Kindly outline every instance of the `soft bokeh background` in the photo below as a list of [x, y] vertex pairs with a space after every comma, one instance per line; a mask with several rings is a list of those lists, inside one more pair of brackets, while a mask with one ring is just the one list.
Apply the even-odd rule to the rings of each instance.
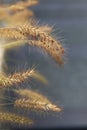
[[[61, 118], [49, 119], [47, 124], [46, 125], [50, 126], [53, 125], [58, 127], [61, 126], [87, 126], [87, 0], [40, 0], [40, 5], [34, 8], [35, 14], [36, 14], [36, 18], [43, 22], [43, 23], [47, 23], [53, 25], [55, 24], [58, 29], [57, 33], [61, 32], [61, 34], [56, 36], [58, 36], [63, 37], [65, 40], [64, 45], [65, 43], [68, 53], [68, 57], [67, 55], [68, 60], [66, 64], [63, 68], [59, 67], [58, 67], [46, 58], [44, 62], [43, 63], [44, 56], [40, 56], [42, 57], [37, 61], [40, 65], [41, 69], [50, 81], [49, 94], [49, 95], [55, 99], [56, 98], [63, 107], [64, 111], [62, 115], [61, 114]], [[46, 119], [45, 120], [47, 123]]]
[[44, 116], [46, 117], [41, 116], [38, 120], [38, 122], [36, 126], [41, 127], [63, 127], [68, 126], [66, 127], [83, 126], [87, 126], [87, 0], [38, 0], [40, 1], [39, 5], [30, 8], [35, 12], [35, 15], [36, 19], [40, 21], [40, 23], [52, 25], [55, 25], [56, 32], [54, 32], [54, 34], [56, 33], [56, 37], [64, 40], [63, 41], [63, 42], [67, 49], [67, 57], [68, 59], [63, 67], [58, 66], [49, 56], [34, 48], [27, 47], [27, 46], [19, 48], [15, 51], [11, 51], [7, 54], [11, 59], [16, 57], [16, 64], [15, 60], [10, 62], [10, 66], [14, 66], [14, 64], [19, 66], [25, 64], [25, 62], [30, 65], [30, 67], [33, 65], [37, 65], [37, 69], [44, 75], [46, 76], [50, 83], [49, 86], [45, 86], [37, 82], [32, 82], [31, 84], [31, 88], [36, 89], [40, 91], [49, 98], [55, 102], [57, 102], [62, 108], [63, 106], [63, 112], [57, 115], [59, 116], [58, 117], [54, 116]]

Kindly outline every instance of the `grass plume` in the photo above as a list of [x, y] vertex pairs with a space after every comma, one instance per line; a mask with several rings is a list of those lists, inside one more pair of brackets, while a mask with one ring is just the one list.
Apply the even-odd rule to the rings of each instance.
[[0, 122], [6, 123], [4, 122], [9, 122], [15, 125], [15, 124], [22, 125], [33, 125], [33, 121], [31, 119], [21, 116], [19, 116], [19, 115], [7, 112], [1, 112], [0, 110]]
[[22, 96], [22, 98], [16, 100], [15, 102], [15, 106], [21, 107], [29, 109], [33, 110], [32, 109], [35, 111], [36, 108], [36, 111], [40, 111], [38, 110], [42, 111], [41, 110], [46, 112], [47, 111], [60, 112], [62, 109], [56, 105], [51, 102], [47, 97], [37, 92], [33, 91], [29, 89], [18, 89], [20, 90], [15, 90], [18, 95]]
[[[45, 50], [55, 61], [61, 65], [64, 63], [62, 58], [64, 54], [65, 51], [60, 42], [60, 41], [55, 40], [53, 37], [46, 32], [43, 31], [42, 32], [40, 28], [36, 26], [37, 27], [31, 26], [33, 25], [25, 26], [27, 25], [23, 26], [24, 25], [20, 26], [22, 25], [16, 27], [10, 28], [0, 28], [0, 37], [5, 39], [14, 40], [26, 40], [28, 44], [35, 46], [36, 46]], [[28, 41], [29, 40], [31, 41]]]
[[[18, 99], [15, 101], [14, 106], [21, 108], [25, 108], [33, 111], [34, 110], [35, 111], [39, 111], [37, 112], [42, 111], [49, 112], [47, 111], [60, 112], [61, 110], [61, 108], [60, 108], [55, 105], [51, 103], [42, 102], [42, 101], [34, 99], [36, 100], [33, 100], [32, 98], [32, 100], [24, 98], [23, 99], [21, 98], [19, 99]], [[44, 100], [44, 99], [43, 98], [43, 100]]]
[[28, 70], [25, 72], [14, 73], [13, 75], [5, 76], [2, 74], [0, 76], [0, 88], [6, 88], [10, 87], [14, 85], [17, 85], [21, 83], [26, 81], [27, 80], [31, 77], [39, 80], [45, 84], [49, 83], [48, 82], [45, 77], [41, 75], [33, 69], [29, 69], [31, 70]]

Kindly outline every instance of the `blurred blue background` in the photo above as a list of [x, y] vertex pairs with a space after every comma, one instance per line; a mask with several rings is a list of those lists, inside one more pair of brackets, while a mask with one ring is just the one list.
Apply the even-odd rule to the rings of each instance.
[[[45, 86], [41, 84], [36, 82], [32, 82], [31, 88], [36, 89], [40, 91], [49, 98], [55, 102], [57, 102], [59, 106], [63, 107], [63, 112], [59, 113], [58, 117], [54, 116], [47, 116], [43, 117], [43, 115], [40, 120], [38, 120], [37, 126], [40, 127], [66, 127], [87, 126], [87, 0], [38, 0], [40, 1], [39, 5], [30, 8], [34, 11], [36, 19], [40, 21], [40, 23], [44, 24], [55, 25], [55, 29], [54, 36], [56, 32], [56, 38], [60, 38], [62, 40], [65, 47], [67, 51], [67, 57], [66, 64], [62, 67], [58, 66], [52, 59], [41, 51], [25, 46], [25, 48], [19, 48], [19, 52], [18, 49], [16, 53], [12, 51], [7, 54], [12, 57], [16, 57], [16, 62], [19, 66], [28, 61], [30, 68], [33, 64], [37, 65], [37, 69], [48, 79], [50, 83], [49, 86]], [[16, 64], [13, 60], [12, 65]]]
[[67, 57], [68, 59], [64, 67], [60, 67], [55, 64], [43, 56], [37, 60], [39, 64], [39, 70], [44, 73], [49, 80], [50, 81], [50, 85], [48, 89], [47, 88], [43, 88], [44, 93], [46, 91], [48, 95], [56, 100], [58, 100], [61, 107], [62, 105], [63, 109], [63, 113], [56, 118], [50, 118], [48, 121], [45, 119], [43, 124], [39, 124], [45, 126], [49, 126], [60, 127], [71, 126], [71, 127], [78, 126], [87, 126], [87, 0], [40, 0], [40, 4], [39, 5], [34, 7], [33, 9], [35, 13], [36, 18], [42, 23], [47, 23], [51, 25], [55, 25], [55, 29], [59, 29], [57, 31], [56, 37], [60, 37], [61, 40], [63, 36], [64, 46], [66, 47], [67, 51]]

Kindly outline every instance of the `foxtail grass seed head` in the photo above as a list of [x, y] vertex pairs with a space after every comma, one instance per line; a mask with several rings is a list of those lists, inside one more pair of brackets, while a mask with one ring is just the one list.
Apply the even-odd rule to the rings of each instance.
[[[17, 94], [22, 96], [22, 99], [15, 100], [17, 101], [15, 102], [17, 107], [19, 104], [19, 107], [21, 103], [22, 105], [23, 103], [22, 107], [28, 107], [28, 105], [26, 105], [28, 103], [30, 103], [32, 108], [34, 108], [33, 104], [34, 105], [36, 105], [37, 109], [41, 109], [46, 110], [48, 109], [48, 111], [53, 110], [51, 111], [60, 112], [62, 109], [61, 108], [54, 104], [45, 96], [37, 92], [31, 90], [25, 89], [18, 89], [20, 90], [16, 90]], [[25, 104], [24, 106], [24, 102]], [[24, 97], [26, 98], [23, 98]], [[17, 104], [18, 102], [18, 105]]]
[[45, 84], [47, 84], [47, 80], [44, 78], [46, 77], [44, 77], [38, 73], [34, 71], [36, 70], [33, 69], [31, 69], [24, 72], [21, 72], [13, 74], [14, 75], [9, 75], [8, 77], [3, 75], [4, 74], [1, 74], [0, 81], [0, 88], [5, 88], [13, 86], [11, 85], [16, 85], [21, 83], [24, 82], [30, 78], [34, 78], [44, 83]]
[[3, 123], [7, 122], [11, 123], [15, 125], [15, 124], [22, 125], [33, 125], [33, 121], [31, 119], [21, 116], [11, 113], [7, 112], [0, 112], [0, 122], [4, 122]]
[[3, 39], [16, 40], [31, 40], [31, 42], [29, 41], [28, 44], [35, 46], [36, 46], [45, 50], [55, 61], [61, 65], [64, 63], [63, 60], [63, 56], [65, 51], [60, 42], [60, 41], [55, 40], [53, 37], [46, 32], [43, 31], [42, 33], [42, 31], [39, 27], [35, 26], [37, 27], [33, 27], [33, 26], [29, 24], [29, 26], [25, 25], [21, 25], [13, 28], [0, 28], [0, 37]]
[[32, 75], [34, 71], [33, 69], [29, 70], [25, 71], [27, 72], [19, 73], [21, 72], [17, 73], [13, 74], [14, 75], [10, 75], [7, 77], [2, 75], [0, 78], [0, 88], [5, 88], [9, 87], [13, 85], [16, 85], [23, 82], [27, 79], [31, 77], [32, 77]]
[[51, 103], [42, 102], [37, 100], [32, 100], [24, 98], [22, 99], [17, 99], [14, 104], [16, 107], [29, 109], [30, 110], [39, 111], [37, 112], [42, 111], [46, 111], [44, 112], [48, 111], [59, 112], [61, 111], [61, 108], [60, 108], [55, 105]]
[[59, 41], [55, 39], [49, 34], [48, 33], [41, 30], [38, 26], [36, 26], [28, 25], [30, 26], [26, 25], [21, 25], [23, 26], [19, 25], [21, 26], [17, 26], [16, 30], [17, 28], [17, 32], [18, 31], [27, 38], [33, 42], [30, 43], [29, 41], [29, 44], [37, 46], [43, 49], [54, 59], [55, 59], [55, 61], [61, 65], [63, 64], [63, 60], [62, 58], [64, 54], [65, 51], [60, 42], [61, 41]]

